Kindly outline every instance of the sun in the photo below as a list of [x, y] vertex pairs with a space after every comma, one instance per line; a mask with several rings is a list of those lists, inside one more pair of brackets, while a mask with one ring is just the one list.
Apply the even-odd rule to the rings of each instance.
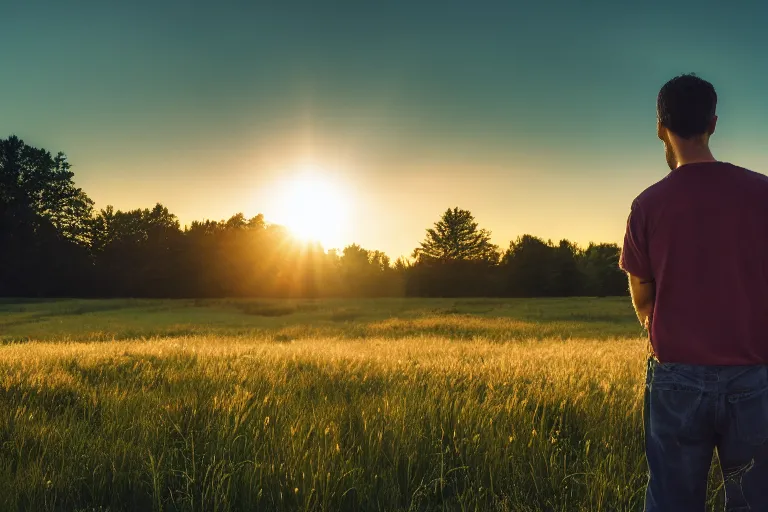
[[279, 193], [278, 213], [275, 217], [276, 222], [285, 226], [300, 240], [320, 242], [325, 248], [336, 247], [340, 244], [340, 239], [347, 223], [349, 202], [342, 192], [339, 186], [317, 169], [310, 169], [282, 183]]

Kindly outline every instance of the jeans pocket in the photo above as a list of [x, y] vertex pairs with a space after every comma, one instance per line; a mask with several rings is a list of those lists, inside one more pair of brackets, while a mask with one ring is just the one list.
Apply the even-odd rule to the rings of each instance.
[[704, 423], [701, 419], [703, 400], [703, 392], [685, 389], [657, 389], [651, 389], [649, 405], [651, 409], [650, 413], [651, 431], [661, 436], [671, 435], [693, 441], [702, 439], [707, 436], [703, 428]]
[[729, 396], [728, 400], [731, 406], [736, 426], [736, 430], [740, 438], [747, 443], [754, 445], [762, 445], [768, 438], [768, 386], [758, 390], [741, 393]]
[[654, 369], [649, 388], [650, 426], [651, 432], [661, 437], [671, 436], [695, 441], [703, 439], [708, 435], [705, 428], [706, 422], [702, 419], [705, 413], [704, 388], [697, 376], [688, 371], [686, 367], [668, 364], [657, 364]]

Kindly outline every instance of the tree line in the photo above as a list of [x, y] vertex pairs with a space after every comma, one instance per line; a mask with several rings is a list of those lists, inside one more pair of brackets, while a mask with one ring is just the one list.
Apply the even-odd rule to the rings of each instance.
[[504, 250], [491, 243], [490, 232], [479, 227], [471, 212], [454, 207], [445, 211], [410, 257], [392, 261], [385, 253], [353, 244], [342, 249], [325, 251], [319, 244], [298, 242], [285, 227], [267, 223], [261, 214], [249, 219], [239, 213], [224, 221], [196, 221], [182, 228], [176, 216], [160, 203], [151, 208], [122, 211], [109, 206], [96, 212], [93, 201], [73, 183], [74, 176], [66, 156], [27, 145], [16, 136], [0, 140], [0, 296], [33, 297], [331, 297], [418, 296], [429, 297], [484, 296], [513, 297], [626, 295], [626, 278], [617, 266], [620, 249], [616, 244], [591, 244], [584, 249], [565, 239], [556, 244], [527, 234], [517, 238]]

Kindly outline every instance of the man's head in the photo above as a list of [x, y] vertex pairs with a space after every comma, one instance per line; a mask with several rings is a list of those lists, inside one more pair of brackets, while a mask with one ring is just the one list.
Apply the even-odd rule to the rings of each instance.
[[664, 142], [666, 159], [671, 169], [676, 169], [681, 150], [698, 146], [708, 147], [709, 136], [714, 133], [717, 119], [716, 112], [717, 95], [712, 84], [692, 74], [678, 76], [667, 82], [660, 90], [657, 100], [657, 135]]

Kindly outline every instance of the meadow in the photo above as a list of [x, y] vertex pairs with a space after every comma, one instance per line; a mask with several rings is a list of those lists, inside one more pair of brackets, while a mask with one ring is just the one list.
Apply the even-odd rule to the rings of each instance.
[[[301, 300], [9, 300], [0, 302], [0, 510], [61, 511], [517, 511], [641, 511], [647, 471], [642, 452], [642, 397], [647, 346], [627, 298], [524, 300], [459, 299]], [[717, 475], [713, 472], [710, 505], [723, 504]]]

